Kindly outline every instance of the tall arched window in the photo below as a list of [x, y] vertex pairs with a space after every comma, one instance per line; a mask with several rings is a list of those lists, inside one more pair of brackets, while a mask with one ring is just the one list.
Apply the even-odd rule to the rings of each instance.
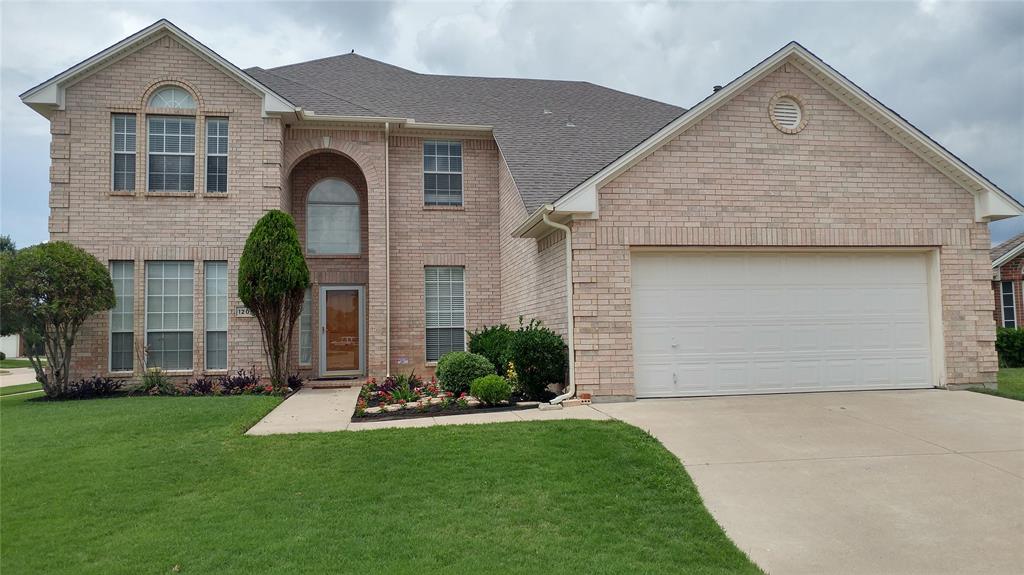
[[330, 178], [320, 181], [308, 193], [306, 209], [307, 229], [307, 250], [309, 254], [356, 255], [360, 254], [360, 206], [357, 192], [350, 184], [343, 180]]

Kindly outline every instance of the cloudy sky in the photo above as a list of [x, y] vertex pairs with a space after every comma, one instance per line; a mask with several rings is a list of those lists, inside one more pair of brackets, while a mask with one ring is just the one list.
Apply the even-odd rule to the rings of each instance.
[[[164, 16], [240, 67], [281, 65], [355, 50], [361, 54], [420, 72], [584, 80], [687, 107], [705, 97], [713, 85], [726, 83], [790, 40], [797, 40], [1019, 199], [1024, 199], [1024, 2], [777, 3], [583, 2], [560, 3], [516, 2], [459, 3], [227, 2], [44, 3], [3, 0], [0, 9], [0, 229], [22, 246], [47, 240], [48, 128], [46, 120], [21, 104], [16, 95]], [[996, 242], [1024, 229], [1023, 217], [991, 225]]]

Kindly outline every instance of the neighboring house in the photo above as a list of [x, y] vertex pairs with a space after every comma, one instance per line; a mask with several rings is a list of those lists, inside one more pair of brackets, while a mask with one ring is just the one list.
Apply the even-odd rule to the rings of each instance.
[[990, 254], [992, 262], [992, 288], [994, 295], [995, 306], [994, 317], [998, 325], [1004, 327], [1021, 327], [1024, 320], [1024, 310], [1022, 310], [1022, 262], [1024, 262], [1024, 233], [1021, 233], [991, 249]]
[[21, 357], [22, 353], [22, 343], [20, 335], [9, 335], [0, 337], [0, 351], [8, 358], [12, 358]]
[[74, 242], [109, 263], [119, 301], [115, 310], [87, 322], [74, 355], [75, 376], [139, 374], [132, 342], [147, 342], [150, 363], [182, 375], [222, 372], [262, 362], [259, 331], [236, 297], [237, 264], [246, 236], [260, 215], [277, 207], [294, 215], [313, 276], [294, 351], [296, 363], [306, 376], [381, 375], [388, 371], [428, 373], [440, 354], [465, 347], [465, 329], [535, 317], [567, 336], [576, 391], [601, 400], [683, 395], [952, 386], [993, 383], [997, 369], [989, 288], [988, 221], [1021, 214], [1023, 206], [798, 44], [789, 44], [688, 110], [582, 82], [423, 75], [351, 54], [275, 68], [241, 70], [163, 19], [21, 95], [22, 100], [51, 121], [50, 238]]

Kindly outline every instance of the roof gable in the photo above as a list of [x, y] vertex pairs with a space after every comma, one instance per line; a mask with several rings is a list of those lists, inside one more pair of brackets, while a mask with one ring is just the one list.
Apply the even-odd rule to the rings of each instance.
[[599, 171], [556, 201], [546, 209], [570, 213], [598, 215], [597, 189], [703, 119], [750, 86], [786, 63], [791, 63], [828, 91], [974, 196], [976, 222], [991, 221], [1024, 214], [1024, 206], [1018, 202], [892, 110], [886, 107], [796, 42], [791, 42], [722, 88], [712, 94], [655, 134]]
[[67, 87], [105, 67], [133, 53], [167, 35], [172, 36], [187, 48], [251, 90], [263, 96], [263, 114], [277, 112], [294, 112], [294, 105], [186, 33], [165, 18], [153, 24], [26, 91], [19, 96], [24, 103], [46, 117], [52, 109], [62, 109], [64, 105], [64, 91]]
[[992, 267], [997, 268], [1014, 259], [1024, 252], [1024, 232], [1023, 232], [990, 249], [990, 256], [992, 260]]

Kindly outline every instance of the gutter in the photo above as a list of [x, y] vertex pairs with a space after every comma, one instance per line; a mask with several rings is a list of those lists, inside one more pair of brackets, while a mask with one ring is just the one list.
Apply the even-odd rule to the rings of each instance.
[[572, 258], [572, 235], [571, 228], [567, 225], [552, 221], [548, 215], [554, 211], [554, 206], [547, 205], [539, 211], [541, 221], [546, 225], [552, 228], [563, 231], [565, 235], [566, 302], [567, 308], [567, 339], [569, 370], [569, 379], [566, 392], [550, 400], [550, 405], [559, 405], [562, 401], [574, 397], [576, 393], [575, 376], [574, 329], [573, 295]]
[[385, 122], [385, 148], [384, 167], [385, 171], [384, 186], [385, 214], [385, 238], [386, 256], [385, 260], [386, 290], [385, 294], [386, 314], [386, 328], [385, 332], [386, 348], [386, 376], [390, 376], [391, 358], [391, 342], [390, 335], [391, 331], [390, 266], [390, 230], [389, 171], [390, 129], [390, 122]]

